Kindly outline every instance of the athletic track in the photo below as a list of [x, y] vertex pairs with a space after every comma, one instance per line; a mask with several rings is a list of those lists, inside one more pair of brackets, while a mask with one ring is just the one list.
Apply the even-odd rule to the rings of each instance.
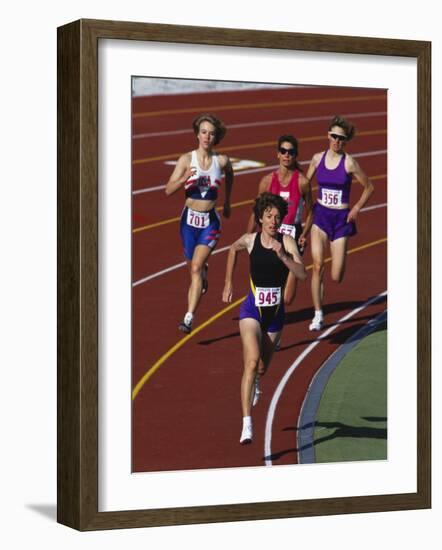
[[[322, 87], [224, 92], [134, 98], [133, 103], [133, 403], [133, 472], [291, 464], [298, 462], [297, 444], [298, 416], [312, 377], [325, 360], [356, 331], [387, 307], [385, 296], [341, 322], [314, 346], [318, 333], [308, 332], [308, 323], [312, 316], [310, 278], [299, 284], [295, 301], [288, 309], [281, 351], [275, 354], [269, 370], [262, 382], [263, 395], [253, 411], [254, 441], [249, 447], [239, 445], [241, 422], [239, 391], [242, 369], [242, 356], [238, 325], [239, 302], [248, 289], [248, 254], [239, 256], [234, 279], [234, 306], [229, 308], [221, 300], [226, 260], [226, 248], [244, 232], [260, 178], [277, 164], [275, 143], [279, 134], [292, 133], [299, 139], [300, 149], [299, 159], [306, 170], [313, 153], [327, 148], [326, 131], [330, 117], [338, 113], [349, 117], [357, 126], [357, 137], [346, 147], [358, 160], [375, 185], [375, 192], [367, 208], [358, 218], [358, 234], [350, 240], [346, 277], [341, 285], [331, 283], [327, 268], [325, 302], [326, 328], [330, 328], [351, 312], [386, 290], [387, 180], [387, 98], [384, 90]], [[184, 201], [183, 191], [167, 198], [163, 188], [174, 166], [167, 164], [195, 147], [195, 137], [191, 129], [191, 119], [201, 112], [212, 112], [223, 119], [229, 131], [217, 149], [233, 158], [253, 161], [255, 168], [235, 172], [231, 219], [222, 219], [222, 235], [215, 254], [210, 258], [209, 291], [201, 300], [191, 336], [185, 336], [176, 329], [186, 310], [189, 276], [183, 261], [178, 222]], [[358, 200], [362, 187], [354, 182], [351, 202]], [[305, 266], [312, 266], [308, 247], [304, 256]], [[278, 386], [291, 366], [292, 373], [286, 376], [284, 387]]]

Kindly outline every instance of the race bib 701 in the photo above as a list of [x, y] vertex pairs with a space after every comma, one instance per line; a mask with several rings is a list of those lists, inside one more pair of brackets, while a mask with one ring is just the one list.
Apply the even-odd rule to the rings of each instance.
[[191, 226], [196, 228], [203, 229], [209, 226], [210, 220], [210, 212], [201, 212], [195, 211], [189, 208], [187, 212], [187, 224]]

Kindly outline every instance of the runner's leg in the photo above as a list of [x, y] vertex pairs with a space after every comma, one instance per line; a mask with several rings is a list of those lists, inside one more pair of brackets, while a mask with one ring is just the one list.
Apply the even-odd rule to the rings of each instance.
[[241, 405], [243, 417], [249, 417], [251, 413], [252, 394], [253, 386], [258, 369], [261, 353], [261, 346], [262, 334], [260, 324], [254, 319], [250, 318], [240, 319], [239, 325], [243, 349], [243, 356], [244, 368], [241, 383]]
[[260, 360], [258, 368], [258, 372], [261, 376], [266, 373], [272, 358], [275, 348], [275, 344], [279, 341], [282, 331], [277, 332], [267, 332], [262, 335]]
[[195, 247], [192, 259], [190, 263], [190, 270], [191, 282], [188, 293], [188, 313], [194, 314], [198, 306], [202, 292], [202, 276], [203, 268], [209, 257], [213, 249], [205, 245], [199, 245]]
[[339, 283], [342, 282], [345, 272], [347, 252], [348, 236], [338, 238], [330, 243], [330, 248], [332, 261], [331, 266], [331, 276], [332, 280]]
[[311, 232], [311, 247], [313, 263], [312, 279], [311, 284], [312, 299], [315, 311], [321, 311], [324, 297], [324, 287], [323, 283], [324, 269], [324, 257], [326, 245], [328, 241], [326, 233], [316, 225], [313, 225]]
[[293, 273], [289, 272], [284, 292], [284, 304], [287, 305], [291, 305], [295, 297], [297, 288], [297, 280]]

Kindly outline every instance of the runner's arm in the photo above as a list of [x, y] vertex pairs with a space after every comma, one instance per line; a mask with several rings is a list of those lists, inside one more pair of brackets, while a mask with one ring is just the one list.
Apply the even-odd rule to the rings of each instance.
[[233, 289], [232, 280], [234, 271], [236, 264], [237, 253], [246, 249], [250, 251], [254, 238], [256, 234], [252, 234], [246, 233], [231, 245], [227, 259], [225, 281], [222, 297], [223, 302], [229, 303], [232, 301]]
[[225, 176], [225, 198], [223, 210], [223, 215], [225, 218], [229, 218], [231, 213], [231, 194], [233, 185], [234, 175], [232, 165], [230, 159], [226, 155], [226, 161], [223, 169]]
[[354, 158], [350, 157], [347, 171], [353, 175], [356, 179], [364, 188], [362, 193], [359, 199], [350, 211], [347, 218], [347, 222], [355, 221], [358, 215], [359, 211], [363, 208], [370, 198], [374, 191], [374, 187], [368, 177], [359, 165], [359, 164]]
[[181, 188], [186, 182], [195, 172], [196, 168], [189, 166], [190, 162], [190, 155], [186, 154], [180, 157], [166, 185], [165, 192], [167, 196], [173, 194]]
[[305, 204], [306, 214], [306, 218], [302, 233], [299, 238], [299, 242], [300, 246], [305, 247], [307, 240], [307, 236], [310, 232], [313, 220], [313, 211], [311, 183], [306, 177], [301, 174], [300, 173], [299, 178], [300, 190]]
[[275, 240], [276, 243], [280, 245], [275, 251], [280, 259], [297, 279], [303, 281], [307, 279], [307, 274], [296, 244], [296, 242], [290, 235], [284, 235], [283, 237], [284, 249], [279, 242]]
[[316, 171], [319, 161], [321, 157], [322, 153], [317, 153], [313, 155], [313, 156], [308, 169], [305, 177], [306, 177], [307, 181], [310, 183]]

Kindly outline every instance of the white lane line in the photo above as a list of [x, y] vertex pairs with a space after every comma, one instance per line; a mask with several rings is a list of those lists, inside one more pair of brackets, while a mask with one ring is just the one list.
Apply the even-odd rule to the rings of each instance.
[[345, 315], [334, 325], [330, 327], [324, 332], [303, 351], [285, 373], [278, 385], [273, 395], [267, 415], [265, 430], [264, 452], [265, 466], [272, 466], [272, 453], [271, 448], [273, 423], [277, 406], [286, 385], [294, 371], [304, 359], [318, 344], [343, 323], [370, 305], [376, 302], [382, 297], [387, 295], [387, 291], [384, 292], [369, 300], [364, 304]]
[[[136, 281], [132, 283], [132, 287], [135, 287], [144, 283], [167, 273], [185, 266], [187, 262], [183, 262], [171, 266], [160, 271], [145, 277]], [[360, 212], [363, 212], [376, 209], [381, 208], [387, 207], [387, 203], [384, 203], [375, 205], [363, 208]], [[223, 252], [229, 249], [230, 245], [216, 250], [211, 254], [214, 255]]]
[[364, 212], [374, 210], [380, 208], [382, 208], [387, 207], [387, 203], [382, 203], [380, 204], [373, 205], [371, 206], [365, 207], [359, 212]]
[[[331, 114], [332, 115], [286, 119], [255, 122], [233, 124], [228, 126], [228, 129], [234, 129], [267, 126], [277, 124], [282, 124], [306, 122], [312, 122], [325, 120], [329, 121], [335, 115]], [[193, 129], [187, 128], [185, 129], [146, 133], [134, 134], [132, 139], [140, 139], [144, 138], [168, 136], [185, 134], [189, 133], [193, 133]], [[387, 115], [387, 111], [381, 111], [379, 112], [354, 113], [343, 115], [351, 119], [370, 117]]]
[[[269, 166], [236, 172], [235, 173], [235, 177], [248, 174], [266, 171], [270, 171], [276, 169], [280, 165], [273, 165]], [[388, 153], [386, 149], [382, 150], [378, 150], [352, 154], [352, 156], [356, 158], [360, 158], [370, 156], [374, 156]], [[152, 187], [145, 188], [133, 191], [133, 195], [136, 195], [165, 189], [165, 184]], [[306, 165], [310, 164], [310, 160], [303, 161], [299, 161], [301, 165]]]

